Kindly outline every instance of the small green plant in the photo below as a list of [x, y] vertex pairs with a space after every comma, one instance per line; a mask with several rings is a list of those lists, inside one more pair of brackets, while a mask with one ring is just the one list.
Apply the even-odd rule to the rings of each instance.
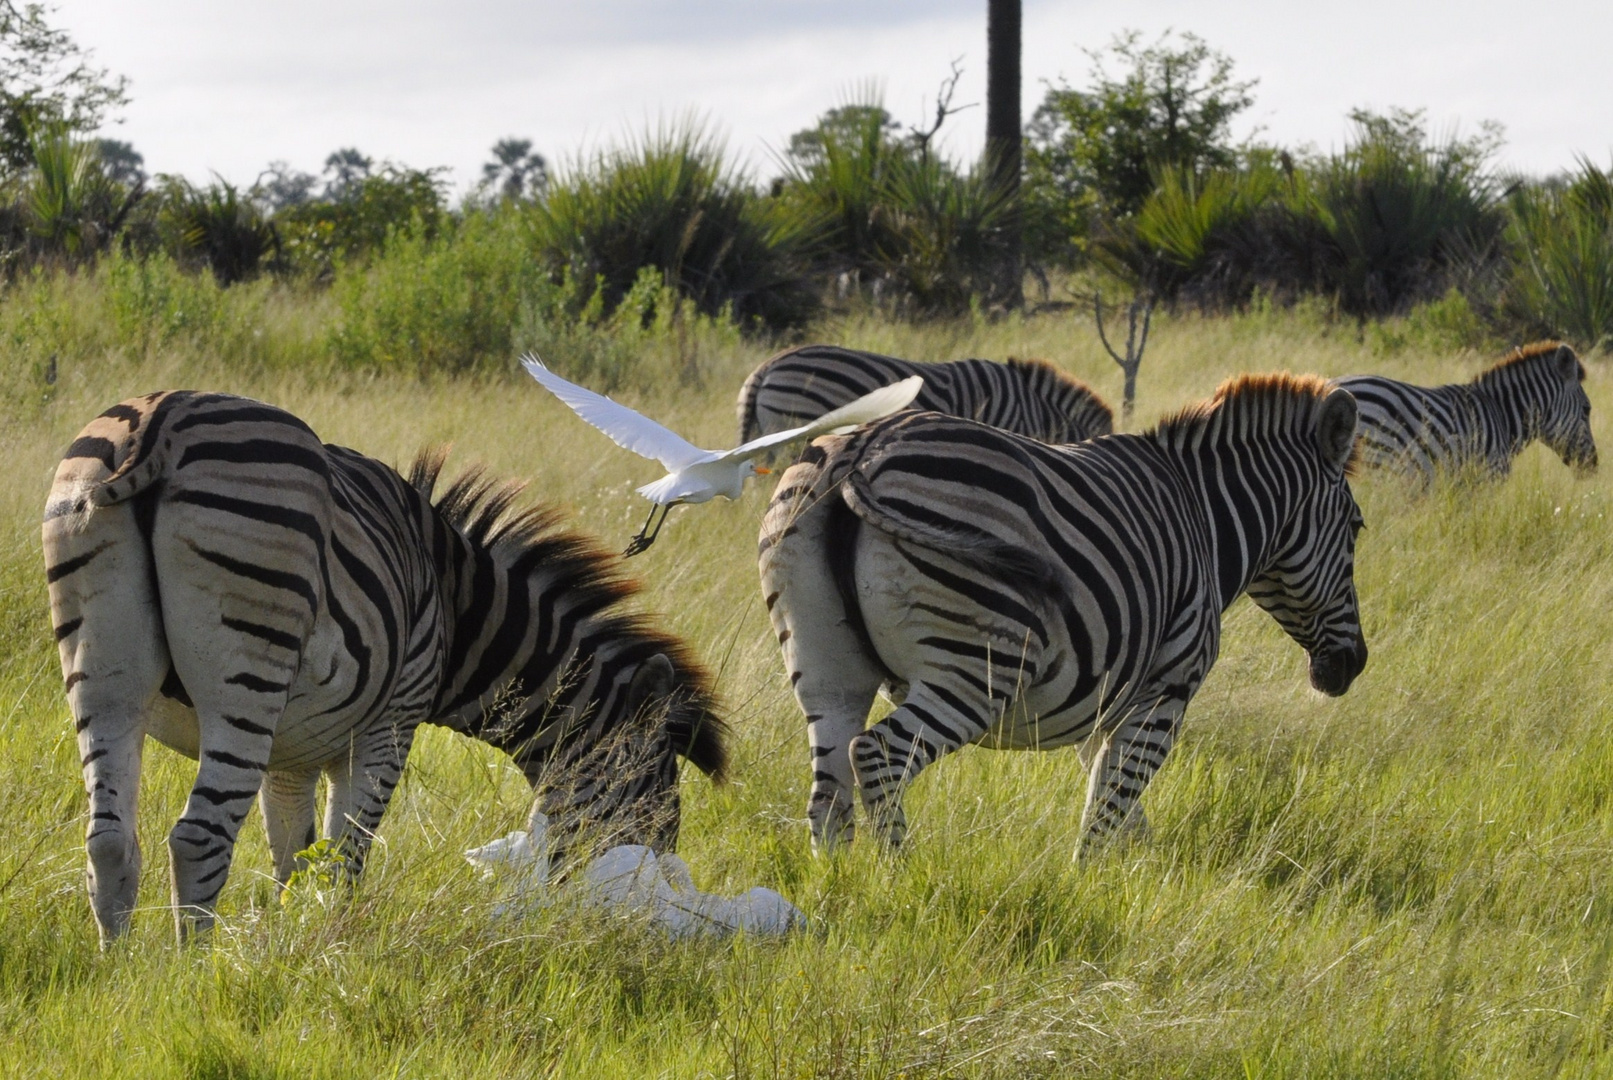
[[350, 884], [349, 861], [340, 842], [329, 838], [321, 838], [311, 846], [296, 853], [297, 866], [280, 893], [280, 901], [283, 907], [310, 901], [328, 907]]

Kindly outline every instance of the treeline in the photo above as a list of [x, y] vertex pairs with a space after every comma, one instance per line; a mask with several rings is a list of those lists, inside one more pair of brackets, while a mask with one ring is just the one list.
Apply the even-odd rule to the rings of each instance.
[[[1254, 103], [1254, 83], [1235, 78], [1232, 62], [1189, 34], [1144, 44], [1134, 33], [1095, 53], [1087, 85], [1051, 87], [1026, 129], [1026, 172], [1017, 190], [935, 152], [935, 139], [950, 116], [957, 71], [941, 86], [931, 127], [901, 127], [872, 93], [859, 94], [788, 139], [764, 181], [732, 165], [720, 141], [697, 121], [669, 123], [554, 172], [525, 139], [498, 143], [478, 188], [453, 205], [441, 171], [374, 162], [353, 148], [332, 153], [320, 178], [275, 163], [249, 186], [146, 175], [132, 146], [82, 136], [123, 93], [103, 75], [90, 109], [70, 90], [5, 96], [4, 176], [0, 176], [0, 264], [7, 278], [91, 268], [108, 258], [210, 276], [220, 288], [266, 276], [331, 295], [345, 314], [331, 348], [348, 365], [463, 369], [512, 345], [598, 326], [706, 320], [753, 333], [804, 326], [827, 305], [870, 302], [911, 318], [996, 309], [1012, 301], [1021, 268], [1038, 283], [1030, 302], [1068, 302], [1106, 288], [1207, 311], [1317, 297], [1340, 315], [1376, 319], [1436, 300], [1506, 337], [1560, 336], [1593, 350], [1613, 336], [1613, 175], [1585, 159], [1573, 175], [1542, 179], [1502, 175], [1493, 167], [1500, 131], [1431, 137], [1418, 112], [1353, 113], [1354, 137], [1333, 153], [1232, 140], [1231, 123]], [[616, 361], [602, 354], [587, 361], [606, 378]], [[1011, 263], [1014, 234], [1023, 239], [1024, 267]]]

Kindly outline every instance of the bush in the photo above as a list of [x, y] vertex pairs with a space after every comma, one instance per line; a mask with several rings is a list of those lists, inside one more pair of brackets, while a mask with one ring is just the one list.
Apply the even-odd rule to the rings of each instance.
[[494, 357], [505, 363], [511, 359], [513, 329], [525, 304], [550, 287], [542, 268], [532, 259], [517, 218], [511, 213], [470, 213], [456, 230], [429, 235], [423, 230], [396, 233], [382, 254], [366, 265], [351, 264], [340, 270], [333, 284], [339, 314], [327, 337], [332, 356], [344, 366], [376, 370], [403, 370], [417, 373], [467, 371]]
[[32, 164], [13, 190], [12, 204], [0, 218], [0, 230], [7, 242], [6, 260], [13, 266], [42, 260], [72, 266], [90, 262], [110, 245], [141, 196], [140, 186], [128, 187], [111, 178], [95, 142], [75, 139], [63, 127], [46, 127], [32, 134]]
[[533, 245], [555, 284], [568, 280], [585, 290], [600, 289], [604, 314], [612, 313], [649, 266], [707, 317], [729, 311], [742, 325], [780, 328], [801, 325], [817, 308], [817, 290], [810, 277], [812, 228], [753, 192], [724, 162], [722, 148], [696, 123], [662, 129], [624, 147], [607, 150], [552, 182], [546, 197], [527, 211]]
[[884, 270], [901, 296], [920, 314], [958, 314], [968, 311], [973, 298], [992, 298], [1001, 291], [996, 281], [1001, 265], [999, 236], [1011, 207], [1010, 194], [1000, 185], [992, 182], [985, 168], [962, 176], [940, 161], [904, 161], [892, 170], [885, 185], [887, 203], [883, 208], [890, 238], [879, 254]]
[[166, 177], [160, 197], [154, 202], [157, 209], [156, 232], [165, 250], [180, 264], [193, 270], [208, 269], [221, 287], [252, 278], [279, 253], [279, 240], [276, 230], [249, 199], [243, 198], [235, 187], [221, 180], [200, 190], [181, 177]]
[[1502, 308], [1527, 336], [1550, 336], [1568, 339], [1587, 351], [1608, 348], [1613, 342], [1613, 169], [1606, 173], [1584, 160], [1577, 173], [1566, 186], [1522, 188], [1511, 198], [1512, 220], [1509, 235], [1513, 252], [1512, 270]]
[[871, 95], [827, 112], [814, 127], [793, 136], [778, 189], [781, 210], [796, 219], [802, 232], [821, 232], [819, 273], [836, 278], [841, 287], [866, 286], [872, 294], [923, 315], [964, 313], [976, 299], [995, 299], [1000, 292], [1001, 234], [1012, 206], [1009, 195], [982, 168], [966, 174], [931, 154], [917, 137], [902, 138], [877, 97]]
[[1457, 275], [1471, 272], [1471, 264], [1497, 258], [1505, 220], [1493, 179], [1483, 168], [1497, 138], [1492, 131], [1464, 141], [1453, 136], [1438, 145], [1427, 144], [1419, 113], [1399, 112], [1382, 117], [1359, 111], [1353, 114], [1358, 140], [1343, 153], [1318, 167], [1310, 214], [1320, 225], [1330, 249], [1325, 253], [1327, 285], [1345, 312], [1363, 317], [1388, 315], [1442, 295]]
[[339, 262], [365, 261], [383, 250], [394, 233], [429, 240], [450, 224], [442, 169], [415, 170], [387, 163], [375, 174], [354, 178], [337, 188], [338, 197], [297, 203], [280, 208], [272, 219], [280, 240], [278, 268], [292, 276], [319, 281], [332, 280]]

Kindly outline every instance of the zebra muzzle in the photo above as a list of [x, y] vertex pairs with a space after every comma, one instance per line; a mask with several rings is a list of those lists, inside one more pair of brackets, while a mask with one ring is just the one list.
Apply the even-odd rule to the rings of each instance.
[[1367, 660], [1367, 648], [1363, 639], [1359, 639], [1348, 648], [1312, 652], [1310, 656], [1309, 673], [1312, 687], [1329, 696], [1341, 696], [1347, 691], [1354, 680], [1364, 668]]

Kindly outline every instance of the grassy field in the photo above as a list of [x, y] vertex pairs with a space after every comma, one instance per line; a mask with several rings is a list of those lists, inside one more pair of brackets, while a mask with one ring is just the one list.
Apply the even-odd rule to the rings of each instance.
[[[44, 390], [15, 373], [42, 360], [19, 332], [7, 339], [0, 540], [0, 1074], [25, 1076], [324, 1077], [998, 1077], [1601, 1076], [1613, 1071], [1613, 887], [1613, 739], [1612, 479], [1578, 480], [1538, 446], [1500, 486], [1442, 487], [1423, 499], [1384, 476], [1355, 482], [1367, 520], [1357, 574], [1372, 661], [1347, 697], [1330, 701], [1307, 689], [1303, 653], [1246, 600], [1229, 612], [1222, 658], [1191, 708], [1180, 743], [1145, 798], [1155, 835], [1144, 844], [1073, 864], [1084, 779], [1074, 753], [963, 752], [928, 771], [909, 796], [910, 849], [891, 860], [864, 843], [834, 861], [812, 856], [805, 823], [807, 746], [756, 589], [753, 542], [767, 494], [675, 512], [659, 543], [631, 566], [644, 579], [643, 605], [690, 639], [716, 670], [736, 736], [734, 781], [722, 788], [687, 777], [682, 852], [708, 891], [775, 887], [808, 912], [814, 932], [785, 940], [669, 943], [643, 926], [557, 909], [527, 920], [495, 920], [496, 890], [477, 879], [460, 852], [519, 826], [528, 807], [524, 783], [498, 754], [435, 730], [419, 741], [356, 899], [277, 902], [261, 828], [247, 823], [211, 944], [180, 950], [171, 943], [163, 837], [178, 813], [195, 766], [158, 746], [148, 750], [140, 821], [148, 867], [132, 939], [102, 956], [82, 886], [84, 801], [47, 613], [36, 521], [57, 455], [87, 418], [132, 393], [184, 385], [255, 395], [297, 411], [326, 438], [398, 462], [424, 443], [454, 442], [452, 462], [520, 478], [616, 546], [643, 517], [630, 487], [654, 476], [520, 377], [372, 378], [239, 361], [251, 333], [211, 349], [156, 341], [133, 351], [84, 330]], [[1420, 348], [1301, 312], [1160, 321], [1140, 378], [1139, 424], [1245, 370], [1377, 371], [1427, 382], [1467, 377], [1489, 360], [1479, 353]], [[1045, 355], [1117, 399], [1120, 381], [1087, 320], [1062, 315], [916, 329], [862, 318], [821, 326], [815, 336], [916, 357]], [[733, 345], [698, 357], [699, 381], [643, 379], [621, 395], [709, 446], [733, 438], [733, 394], [763, 348]], [[1613, 379], [1596, 363], [1588, 385], [1604, 450], [1613, 447]]]

